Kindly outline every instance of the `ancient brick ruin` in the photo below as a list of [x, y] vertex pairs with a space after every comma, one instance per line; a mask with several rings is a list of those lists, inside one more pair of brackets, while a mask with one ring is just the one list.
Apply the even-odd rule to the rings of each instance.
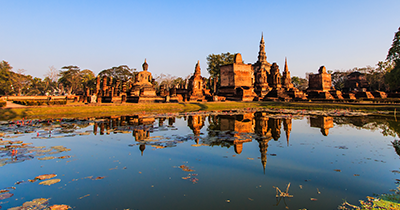
[[237, 53], [234, 58], [234, 63], [232, 64], [224, 65], [220, 67], [221, 73], [221, 81], [219, 90], [218, 95], [225, 97], [227, 100], [248, 101], [253, 101], [256, 96], [254, 89], [254, 74], [253, 69], [251, 64], [244, 64], [240, 53]]
[[370, 88], [368, 82], [366, 78], [366, 75], [359, 72], [351, 72], [347, 77], [347, 79], [344, 86], [344, 90], [346, 95], [351, 95], [355, 97], [353, 98], [363, 98], [367, 99], [382, 98], [387, 98], [387, 94], [385, 92], [379, 91], [375, 91], [369, 92]]
[[95, 93], [90, 97], [90, 91], [86, 89], [86, 94], [83, 98], [84, 102], [89, 102], [108, 103], [119, 102], [123, 103], [128, 102], [138, 103], [157, 102], [193, 102], [216, 101], [230, 100], [235, 101], [259, 101], [263, 100], [284, 101], [315, 100], [353, 100], [361, 98], [371, 99], [376, 98], [387, 98], [386, 93], [378, 91], [368, 92], [368, 84], [364, 75], [357, 72], [350, 74], [347, 79], [346, 85], [347, 91], [343, 92], [333, 89], [331, 74], [327, 73], [326, 69], [323, 65], [319, 68], [318, 73], [309, 75], [309, 87], [304, 93], [293, 86], [287, 60], [286, 57], [283, 71], [281, 72], [278, 63], [268, 63], [265, 48], [264, 38], [262, 34], [259, 46], [258, 57], [256, 63], [244, 63], [240, 53], [235, 54], [234, 63], [220, 66], [220, 78], [206, 78], [201, 76], [200, 62], [198, 61], [195, 66], [194, 74], [184, 82], [168, 89], [162, 85], [157, 93], [155, 83], [151, 73], [148, 70], [148, 66], [146, 59], [142, 65], [143, 71], [139, 72], [133, 77], [125, 81], [115, 80], [111, 77], [97, 77]]
[[309, 85], [307, 90], [308, 98], [311, 99], [327, 99], [332, 100], [339, 99], [343, 99], [343, 97], [341, 91], [336, 90], [332, 87], [332, 83], [331, 74], [327, 73], [325, 66], [321, 66], [318, 71], [318, 74], [310, 74], [309, 77]]
[[265, 49], [265, 44], [263, 36], [261, 38], [257, 62], [253, 64], [244, 64], [240, 53], [235, 55], [234, 63], [222, 66], [221, 67], [221, 86], [219, 90], [218, 95], [225, 97], [228, 100], [246, 101], [265, 100], [303, 100], [307, 98], [304, 93], [295, 88], [291, 82], [290, 74], [287, 63], [287, 59], [285, 59], [285, 68], [282, 77], [277, 63], [270, 64], [267, 60]]
[[148, 65], [146, 59], [142, 65], [143, 71], [137, 73], [134, 77], [130, 78], [126, 81], [122, 81], [118, 80], [114, 82], [112, 77], [107, 77], [105, 76], [101, 79], [98, 75], [96, 82], [96, 97], [93, 98], [92, 103], [95, 98], [98, 103], [127, 102], [132, 102], [136, 103], [143, 102], [159, 102], [164, 101], [164, 98], [157, 96], [155, 91], [154, 78], [153, 80], [152, 75], [148, 70]]

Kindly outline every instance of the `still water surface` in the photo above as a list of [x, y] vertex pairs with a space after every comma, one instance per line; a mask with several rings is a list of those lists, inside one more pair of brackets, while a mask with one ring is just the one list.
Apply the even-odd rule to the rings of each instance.
[[[173, 117], [127, 116], [79, 120], [25, 121], [23, 125], [18, 122], [2, 125], [3, 141], [13, 141], [18, 147], [1, 146], [0, 189], [8, 189], [13, 196], [0, 201], [3, 209], [19, 206], [36, 198], [50, 198], [49, 204], [66, 204], [75, 209], [265, 209], [336, 209], [344, 200], [356, 205], [360, 199], [376, 194], [387, 193], [395, 187], [400, 175], [392, 170], [399, 170], [399, 157], [391, 143], [397, 136], [398, 123], [384, 119], [360, 118], [340, 118], [316, 116], [301, 116], [295, 117], [257, 112], [250, 112], [235, 115], [221, 115], [197, 114]], [[39, 185], [40, 181], [28, 182], [41, 174], [56, 174], [61, 181], [49, 186]], [[290, 182], [289, 198], [276, 198], [276, 187], [283, 191]], [[34, 144], [25, 145], [18, 141]]]

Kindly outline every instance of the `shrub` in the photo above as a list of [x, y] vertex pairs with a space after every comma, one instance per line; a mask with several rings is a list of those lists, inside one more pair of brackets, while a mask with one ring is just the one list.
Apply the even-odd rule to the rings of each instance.
[[41, 99], [37, 100], [27, 99], [28, 100], [24, 100], [12, 101], [15, 103], [28, 106], [34, 106], [51, 105], [63, 105], [67, 104], [67, 101], [65, 100], [53, 100]]

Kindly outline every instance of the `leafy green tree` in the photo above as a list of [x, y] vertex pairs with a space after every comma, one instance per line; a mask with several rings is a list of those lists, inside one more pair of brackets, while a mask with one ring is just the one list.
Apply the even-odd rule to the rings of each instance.
[[378, 67], [374, 67], [368, 66], [361, 68], [355, 68], [354, 71], [358, 71], [365, 74], [366, 78], [367, 81], [370, 87], [370, 90], [374, 91], [377, 90], [382, 91], [386, 91], [388, 90], [388, 86], [385, 82], [385, 75], [388, 70], [392, 69], [388, 66], [389, 62], [384, 62], [380, 61], [376, 66]]
[[57, 89], [57, 82], [55, 81], [49, 77], [45, 77], [43, 81], [45, 85], [45, 93], [49, 95], [54, 95]]
[[176, 78], [172, 83], [172, 86], [177, 87], [182, 86], [183, 87], [185, 83], [185, 80], [181, 77]]
[[232, 54], [228, 52], [227, 53], [215, 54], [211, 54], [207, 56], [207, 66], [208, 64], [207, 70], [212, 78], [219, 78], [220, 80], [220, 66], [228, 64], [232, 64], [234, 62], [234, 58], [235, 54]]
[[391, 48], [389, 49], [386, 61], [393, 65], [393, 69], [392, 69], [386, 73], [385, 78], [386, 81], [389, 85], [391, 90], [399, 90], [400, 88], [400, 26], [398, 30], [395, 34]]
[[400, 26], [398, 30], [395, 34], [392, 45], [388, 52], [388, 54], [386, 60], [395, 63], [395, 65], [399, 65], [400, 63]]
[[26, 94], [29, 95], [45, 95], [46, 91], [46, 85], [44, 81], [43, 82], [41, 78], [34, 77], [36, 78], [31, 79], [31, 81], [28, 89]]
[[336, 70], [331, 73], [332, 84], [333, 86], [336, 90], [342, 90], [344, 87], [345, 83], [347, 79], [347, 77], [352, 71], [353, 70], [343, 71]]
[[65, 66], [61, 68], [64, 70], [61, 70], [59, 75], [60, 77], [58, 81], [60, 83], [62, 83], [63, 87], [66, 89], [68, 94], [76, 94], [77, 92], [82, 90], [81, 87], [81, 80], [80, 69], [78, 66], [74, 66], [70, 65], [71, 66]]
[[291, 79], [291, 81], [294, 87], [300, 90], [306, 90], [308, 86], [308, 80], [306, 79], [295, 76], [294, 75]]
[[132, 69], [130, 68], [126, 65], [121, 65], [117, 67], [113, 67], [108, 69], [102, 70], [99, 74], [100, 77], [106, 76], [109, 77], [109, 76], [113, 77], [114, 81], [117, 80], [126, 81], [130, 78], [134, 77], [136, 73], [136, 69]]
[[80, 72], [81, 82], [84, 91], [88, 88], [93, 90], [95, 88], [95, 84], [96, 78], [94, 72], [88, 69], [85, 69]]
[[8, 95], [12, 93], [13, 91], [12, 83], [11, 78], [11, 72], [12, 68], [9, 64], [8, 62], [3, 60], [4, 61], [0, 62], [0, 95]]
[[398, 91], [400, 88], [400, 66], [398, 65], [396, 65], [392, 70], [388, 71], [385, 75], [385, 81], [389, 86], [391, 91]]

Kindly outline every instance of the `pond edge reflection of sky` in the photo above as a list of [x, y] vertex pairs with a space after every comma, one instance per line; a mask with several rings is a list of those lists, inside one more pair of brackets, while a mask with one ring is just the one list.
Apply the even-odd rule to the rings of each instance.
[[[3, 137], [0, 164], [1, 188], [9, 191], [0, 195], [2, 208], [16, 207], [36, 198], [49, 198], [48, 203], [42, 205], [65, 204], [77, 209], [226, 209], [260, 208], [277, 209], [293, 208], [298, 209], [336, 209], [344, 200], [357, 205], [359, 200], [374, 194], [389, 193], [390, 189], [397, 188], [396, 183], [399, 157], [391, 143], [398, 134], [397, 122], [384, 119], [365, 117], [337, 117], [274, 115], [262, 112], [248, 112], [234, 115], [192, 115], [175, 117], [123, 116], [83, 119], [17, 121], [1, 125]], [[34, 178], [43, 174], [54, 174], [61, 181], [46, 187]], [[276, 198], [277, 189], [284, 191], [290, 182], [288, 193], [294, 197]]]

